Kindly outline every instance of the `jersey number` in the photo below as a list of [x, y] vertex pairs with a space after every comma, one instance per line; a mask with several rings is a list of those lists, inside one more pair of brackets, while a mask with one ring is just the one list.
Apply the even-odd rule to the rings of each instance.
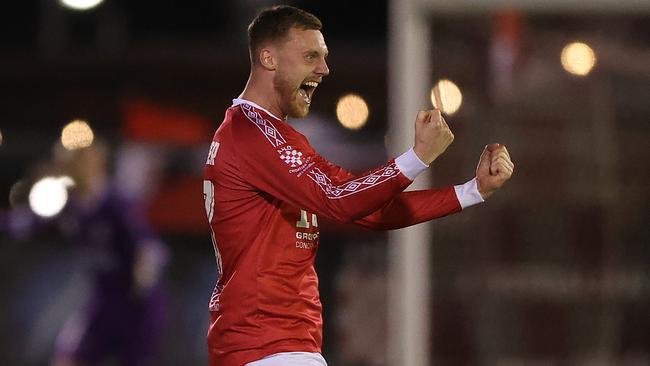
[[[302, 209], [301, 208], [300, 217], [300, 221], [296, 221], [296, 227], [300, 228], [304, 228], [306, 229], [310, 228], [310, 224], [307, 218], [308, 218], [308, 214], [306, 210]], [[312, 213], [311, 216], [311, 225], [314, 227], [318, 227], [317, 217], [316, 215]]]
[[211, 222], [213, 217], [214, 201], [214, 187], [213, 183], [209, 180], [203, 180], [203, 190], [205, 206], [206, 215], [209, 223]]
[[210, 224], [211, 236], [217, 264], [217, 280], [221, 276], [222, 270], [222, 263], [220, 254], [217, 245], [216, 238], [212, 229], [212, 225], [211, 224], [214, 212], [214, 187], [213, 183], [209, 180], [203, 180], [203, 190], [205, 202], [205, 207], [207, 219], [209, 224]]

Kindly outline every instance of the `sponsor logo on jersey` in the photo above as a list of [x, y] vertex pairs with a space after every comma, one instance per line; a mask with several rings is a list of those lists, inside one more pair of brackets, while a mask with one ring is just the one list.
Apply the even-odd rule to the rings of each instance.
[[299, 241], [297, 241], [295, 245], [296, 245], [296, 248], [301, 249], [305, 249], [310, 250], [314, 249], [316, 245], [315, 243], [311, 243]]

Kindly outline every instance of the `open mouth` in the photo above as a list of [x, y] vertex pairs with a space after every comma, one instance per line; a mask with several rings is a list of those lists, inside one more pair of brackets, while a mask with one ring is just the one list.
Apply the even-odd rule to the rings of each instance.
[[303, 97], [303, 98], [306, 104], [309, 105], [311, 104], [311, 100], [314, 92], [317, 87], [318, 87], [319, 83], [315, 81], [307, 81], [300, 85], [298, 93]]

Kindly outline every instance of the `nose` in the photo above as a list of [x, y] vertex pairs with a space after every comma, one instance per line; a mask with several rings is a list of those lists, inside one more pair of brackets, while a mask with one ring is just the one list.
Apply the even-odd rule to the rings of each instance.
[[320, 63], [315, 71], [315, 73], [322, 77], [323, 76], [325, 76], [329, 75], [329, 71], [330, 72], [326, 61], [325, 58], [322, 58]]

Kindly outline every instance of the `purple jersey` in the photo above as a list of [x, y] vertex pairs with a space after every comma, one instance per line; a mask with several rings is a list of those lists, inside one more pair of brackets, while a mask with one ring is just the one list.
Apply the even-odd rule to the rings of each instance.
[[94, 204], [84, 204], [78, 201], [71, 201], [61, 218], [71, 238], [82, 245], [84, 249], [88, 251], [88, 256], [91, 261], [89, 268], [93, 275], [97, 291], [99, 296], [112, 296], [123, 297], [135, 291], [138, 285], [136, 273], [139, 257], [143, 253], [153, 258], [146, 264], [155, 267], [162, 267], [166, 262], [168, 254], [165, 248], [149, 226], [141, 209], [113, 188], [106, 190]]
[[0, 225], [15, 238], [26, 238], [35, 233], [56, 227], [72, 242], [79, 244], [81, 250], [85, 251], [86, 265], [91, 281], [92, 291], [83, 307], [77, 310], [66, 322], [57, 339], [56, 357], [70, 359], [87, 364], [99, 364], [108, 357], [116, 357], [122, 365], [142, 365], [151, 360], [164, 320], [165, 302], [161, 280], [161, 273], [168, 260], [168, 251], [149, 226], [142, 210], [114, 188], [107, 188], [94, 202], [85, 202], [73, 196], [60, 214], [52, 219], [39, 218], [24, 207], [2, 215]]

